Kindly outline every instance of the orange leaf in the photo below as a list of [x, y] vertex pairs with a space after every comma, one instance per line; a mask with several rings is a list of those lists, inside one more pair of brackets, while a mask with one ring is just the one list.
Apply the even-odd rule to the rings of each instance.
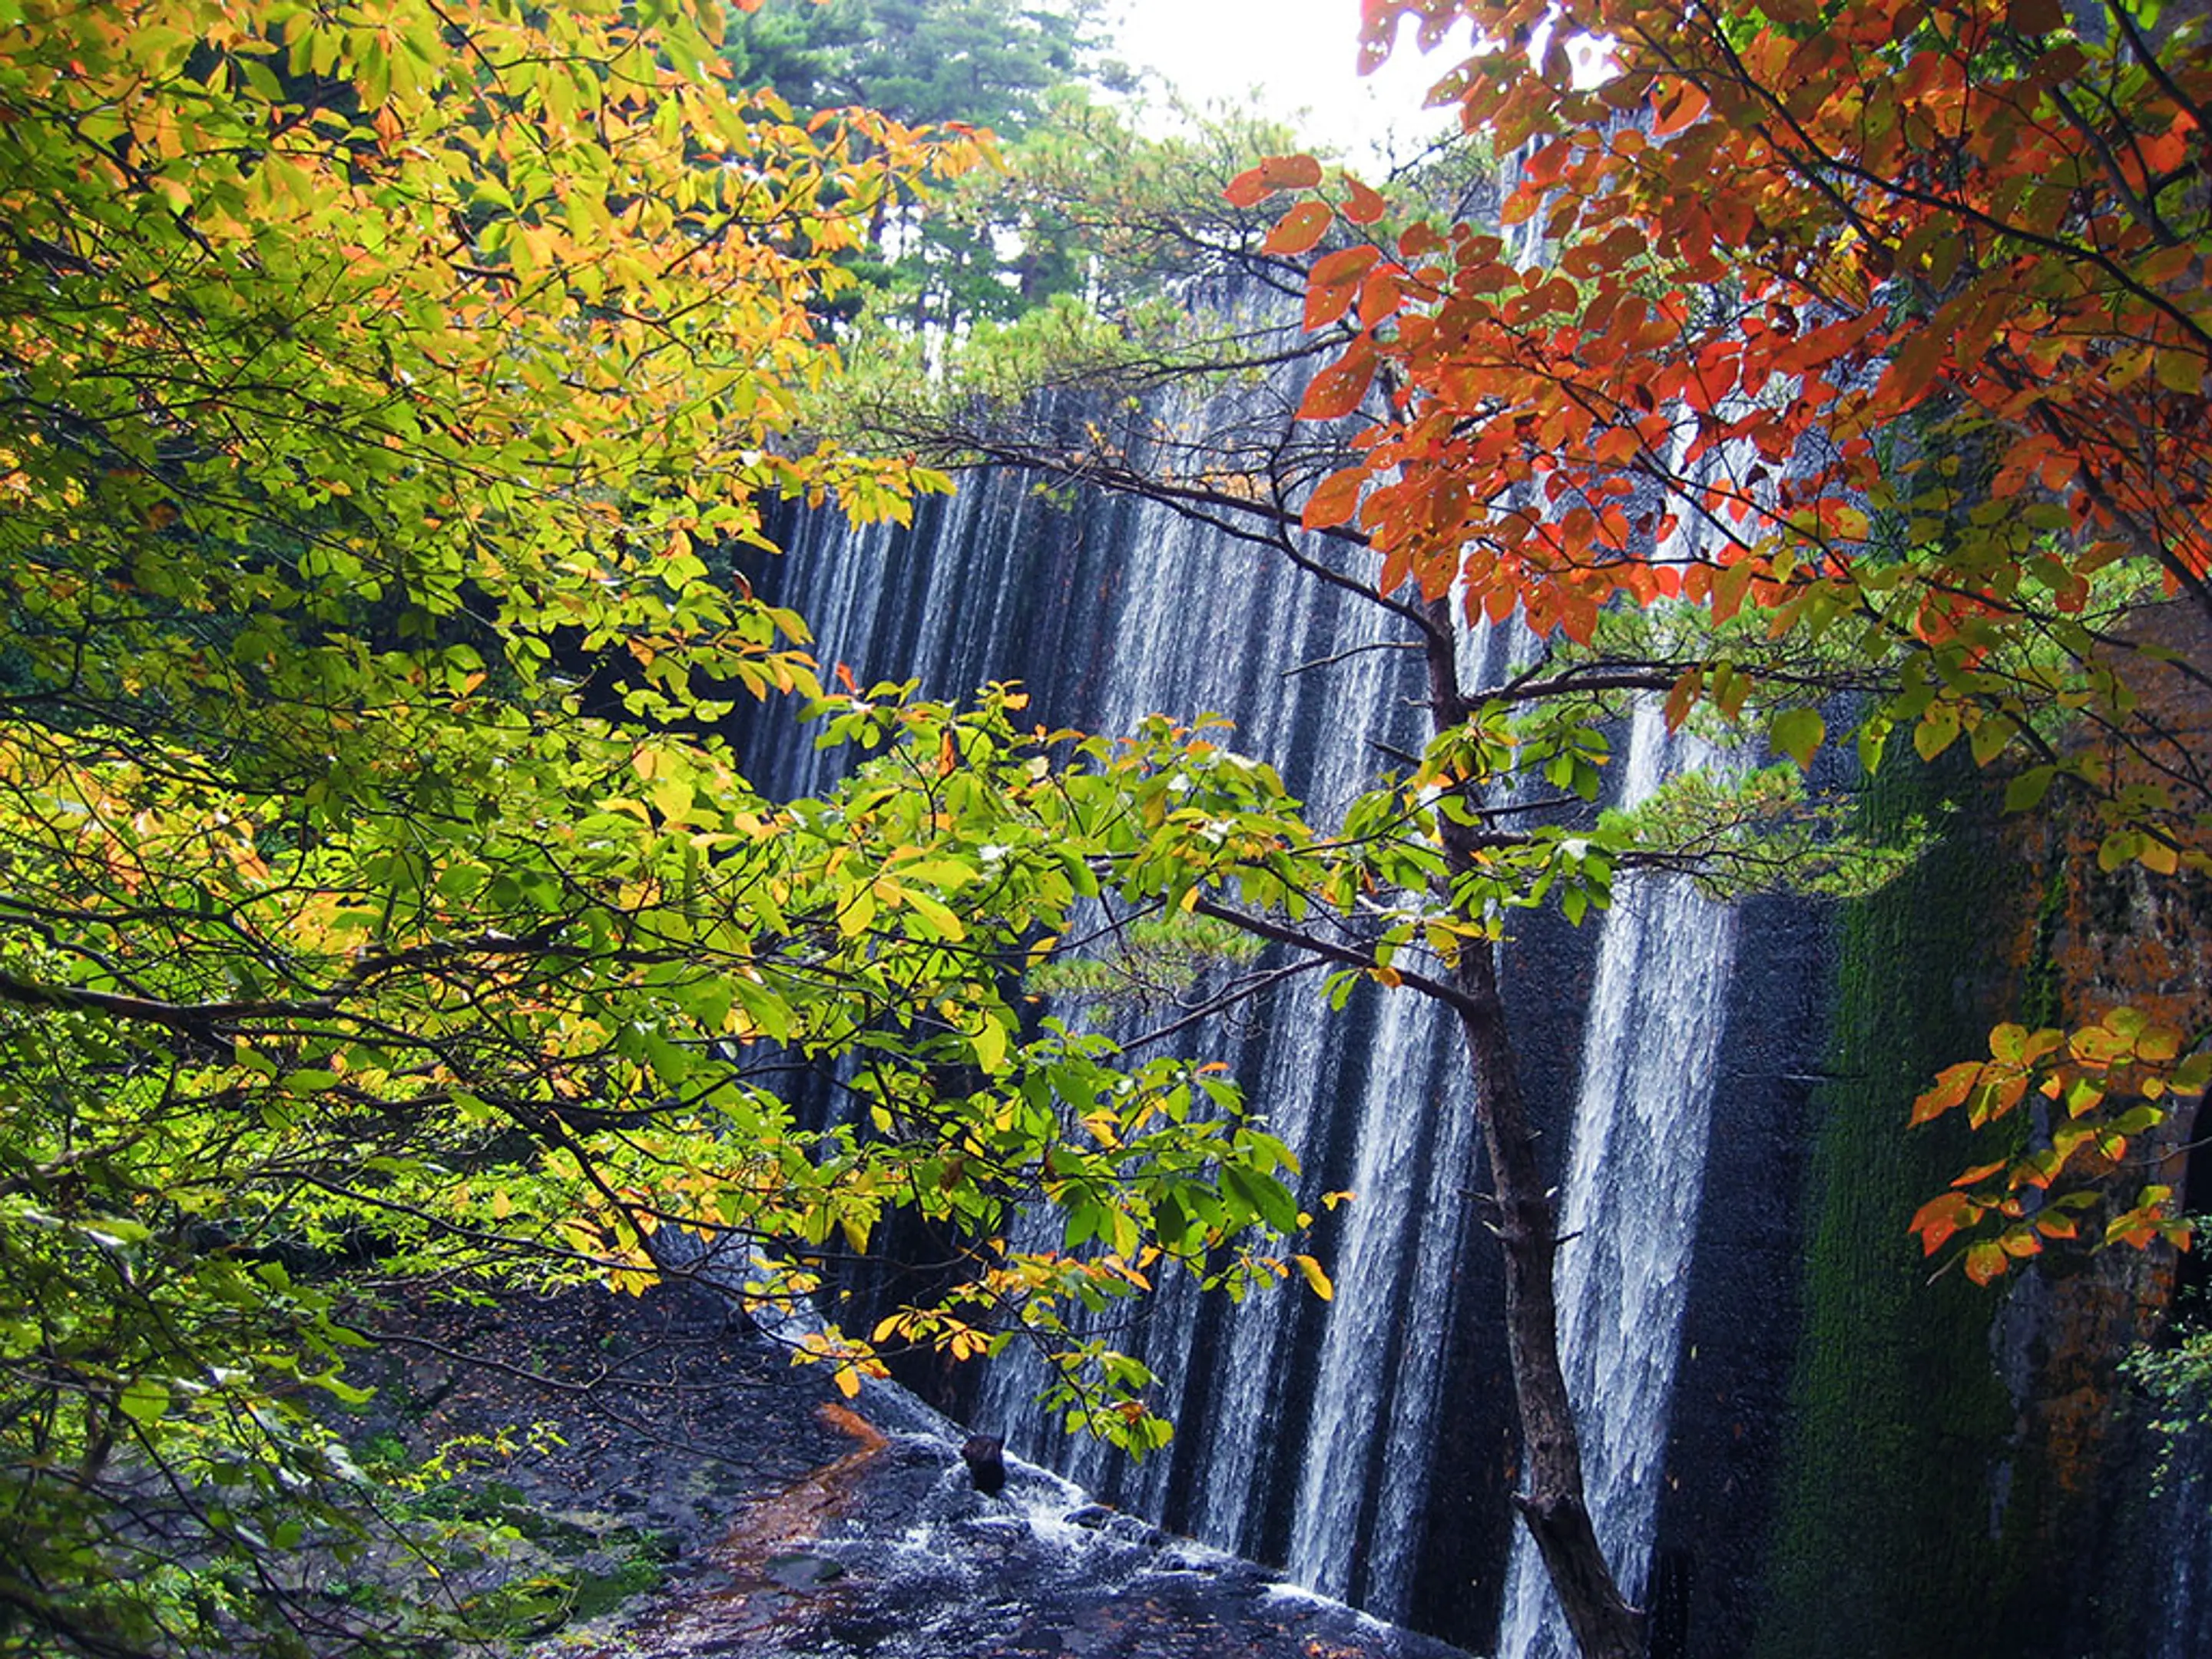
[[1362, 335], [1342, 357], [1319, 372], [1309, 386], [1297, 411], [1299, 418], [1311, 420], [1335, 419], [1353, 412], [1365, 395], [1376, 366], [1372, 342]]
[[2004, 1161], [2000, 1161], [1976, 1166], [1965, 1171], [1950, 1183], [1954, 1188], [1968, 1188], [2005, 1168]]
[[1341, 210], [1345, 217], [1354, 224], [1365, 225], [1376, 222], [1383, 216], [1387, 205], [1382, 197], [1357, 179], [1347, 174], [1345, 179], [1350, 192], [1350, 198]]
[[1929, 1122], [1960, 1105], [1980, 1077], [1982, 1064], [1971, 1061], [1950, 1066], [1939, 1073], [1937, 1085], [1917, 1097], [1909, 1122], [1910, 1127]]
[[1369, 244], [1330, 253], [1316, 262], [1309, 276], [1309, 286], [1304, 305], [1304, 327], [1310, 332], [1338, 319], [1350, 308], [1364, 274], [1380, 260], [1380, 251]]
[[1710, 100], [1703, 90], [1692, 84], [1685, 83], [1680, 86], [1671, 101], [1662, 102], [1652, 130], [1653, 137], [1664, 138], [1681, 131], [1702, 117], [1710, 106]]
[[1994, 1241], [1984, 1241], [1969, 1248], [1965, 1257], [1965, 1271], [1967, 1278], [1978, 1285], [1986, 1285], [2008, 1270], [2009, 1263], [2004, 1246]]
[[1362, 329], [1370, 331], [1397, 312], [1403, 298], [1399, 282], [1400, 269], [1394, 265], [1380, 265], [1370, 271], [1360, 286], [1358, 299], [1358, 322]]
[[1309, 530], [1322, 529], [1349, 522], [1356, 512], [1367, 475], [1364, 469], [1357, 467], [1338, 471], [1322, 481], [1310, 495], [1302, 512], [1302, 524]]
[[1323, 236], [1335, 216], [1326, 203], [1307, 201], [1292, 207], [1272, 229], [1261, 245], [1265, 252], [1296, 257], [1310, 250]]
[[1954, 1192], [1942, 1194], [1922, 1206], [1909, 1224], [1909, 1231], [1921, 1235], [1924, 1255], [1932, 1255], [1961, 1227], [1972, 1224], [1980, 1216], [1980, 1210], [1962, 1194]]
[[1224, 191], [1224, 197], [1235, 207], [1251, 207], [1278, 190], [1317, 186], [1323, 178], [1319, 164], [1309, 155], [1265, 157], [1259, 164], [1236, 177]]

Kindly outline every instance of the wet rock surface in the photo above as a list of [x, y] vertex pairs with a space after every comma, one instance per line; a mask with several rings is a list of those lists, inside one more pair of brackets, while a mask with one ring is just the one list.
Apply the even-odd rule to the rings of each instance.
[[1459, 1650], [1289, 1588], [1271, 1571], [1170, 1535], [1014, 1458], [998, 1493], [980, 1492], [961, 1454], [964, 1431], [894, 1389], [872, 1383], [852, 1402], [739, 1321], [708, 1290], [671, 1284], [638, 1300], [584, 1293], [453, 1314], [418, 1311], [388, 1321], [389, 1352], [411, 1357], [380, 1410], [418, 1448], [503, 1435], [510, 1449], [457, 1478], [497, 1491], [579, 1536], [650, 1537], [658, 1569], [653, 1584], [610, 1608], [575, 1595], [532, 1632], [535, 1659], [1459, 1659]]

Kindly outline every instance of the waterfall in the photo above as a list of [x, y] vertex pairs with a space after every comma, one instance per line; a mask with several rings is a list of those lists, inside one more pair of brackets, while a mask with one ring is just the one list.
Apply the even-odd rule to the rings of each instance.
[[[1648, 1561], [1729, 982], [1735, 951], [1735, 913], [1705, 899], [1686, 878], [1630, 877], [1618, 888], [1600, 945], [1562, 1221], [1558, 1286], [1566, 1376], [1581, 1431], [1586, 1492], [1600, 1540], [1626, 1595], [1639, 1596]], [[1516, 1536], [1498, 1651], [1508, 1659], [1547, 1659], [1574, 1651], [1536, 1550], [1525, 1534]], [[1668, 736], [1656, 704], [1643, 702], [1633, 719], [1623, 803], [1646, 799], [1670, 773], [1717, 762], [1696, 738]]]
[[2151, 1480], [2146, 1558], [2163, 1565], [2154, 1577], [2142, 1630], [2146, 1659], [2195, 1659], [2212, 1650], [2212, 1427], [2200, 1421], [2163, 1444], [2161, 1466]]
[[[1322, 1305], [1296, 1284], [1232, 1305], [1172, 1279], [1160, 1287], [1129, 1344], [1157, 1373], [1159, 1406], [1178, 1425], [1170, 1448], [1137, 1466], [1043, 1419], [1033, 1404], [1037, 1373], [1001, 1362], [985, 1382], [975, 1416], [1008, 1433], [1012, 1448], [1124, 1504], [1231, 1550], [1284, 1562], [1298, 1582], [1397, 1619], [1410, 1613], [1428, 1523], [1437, 1449], [1462, 1431], [1445, 1395], [1477, 1171], [1471, 1087], [1456, 1032], [1413, 993], [1362, 985], [1342, 1015], [1330, 1014], [1312, 983], [1273, 990], [1209, 1048], [1301, 1161], [1300, 1201], [1319, 1217], [1324, 1191], [1355, 1194], [1322, 1224], [1337, 1296]], [[985, 680], [1023, 680], [1046, 724], [1114, 732], [1152, 713], [1228, 714], [1233, 747], [1274, 763], [1317, 821], [1328, 822], [1377, 768], [1377, 745], [1419, 746], [1423, 687], [1415, 655], [1390, 647], [1386, 616], [1268, 555], [1152, 502], [1040, 493], [1022, 476], [995, 471], [966, 481], [958, 497], [922, 503], [914, 530], [849, 530], [829, 515], [798, 514], [777, 528], [787, 554], [756, 574], [763, 593], [808, 619], [823, 665], [847, 664], [860, 680], [918, 676], [925, 695], [958, 698]], [[1609, 1544], [1644, 1549], [1653, 1510], [1650, 1469], [1664, 1420], [1688, 1211], [1694, 1207], [1712, 1036], [1729, 963], [1726, 915], [1671, 883], [1630, 881], [1614, 913], [1578, 937], [1601, 934], [1568, 1224], [1583, 1236], [1565, 1252], [1572, 1360], [1583, 1400], [1604, 1379], [1591, 1461]], [[768, 718], [743, 736], [750, 775], [779, 793], [820, 788], [825, 761], [801, 728]], [[1627, 766], [1632, 794], [1692, 757], [1649, 714], [1638, 719]], [[1468, 647], [1501, 659], [1516, 647], [1503, 632]], [[1164, 411], [1167, 422], [1221, 418], [1196, 406]], [[1246, 388], [1237, 397], [1283, 398], [1281, 388]], [[1507, 975], [1540, 973], [1508, 955]]]

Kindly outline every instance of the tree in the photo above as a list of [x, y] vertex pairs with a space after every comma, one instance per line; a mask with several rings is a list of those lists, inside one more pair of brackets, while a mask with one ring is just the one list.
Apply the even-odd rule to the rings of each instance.
[[1098, 61], [1097, 0], [1022, 7], [1008, 0], [832, 0], [819, 6], [759, 9], [735, 22], [724, 50], [740, 86], [769, 86], [793, 106], [811, 112], [848, 106], [872, 109], [911, 125], [956, 123], [989, 129], [1007, 141], [1017, 140], [1045, 115], [1053, 91], [1098, 74], [1109, 84], [1125, 78], [1123, 71]]
[[[1856, 688], [1852, 732], [1869, 768], [1899, 730], [1930, 760], [1964, 738], [1977, 762], [2008, 767], [2014, 809], [2080, 811], [2100, 824], [2103, 865], [2203, 872], [2204, 755], [2174, 702], [2202, 693], [2202, 636], [2157, 602], [2206, 613], [2206, 198], [2198, 179], [2212, 60], [2197, 27], [2122, 8], [2078, 19], [2053, 4], [1697, 8], [1393, 0], [1367, 8], [1369, 52], [1380, 56], [1410, 15], [1430, 42], [1466, 17], [1478, 50], [1442, 83], [1476, 134], [1521, 155], [1504, 227], [1432, 222], [1302, 155], [1261, 160], [1229, 187], [1237, 210], [1300, 191], [1258, 252], [1310, 261], [1304, 323], [1320, 365], [1297, 413], [1352, 428], [1348, 453], [1325, 431], [1209, 457], [1149, 429], [1023, 432], [957, 397], [897, 428], [902, 437], [1164, 498], [1385, 607], [1429, 665], [1431, 746], [1279, 873], [1276, 914], [1207, 889], [1180, 900], [1198, 914], [1436, 998], [1458, 1019], [1475, 1074], [1510, 1285], [1509, 1330], [1528, 1458], [1523, 1509], [1585, 1653], [1640, 1652], [1640, 1616], [1622, 1597], [1583, 1513], [1574, 1420], [1559, 1372], [1551, 1283], [1555, 1224], [1519, 1100], [1494, 964], [1502, 915], [1548, 895], [1579, 915], [1626, 863], [1785, 870], [1809, 843], [1763, 835], [1805, 818], [1796, 796], [1740, 791], [1626, 819], [1545, 823], [1500, 785], [1537, 774], [1563, 792], [1595, 792], [1599, 699], [1638, 690], [1665, 697], [1668, 717], [1748, 724], [1802, 769]], [[2072, 1032], [2005, 1025], [1921, 1099], [1922, 1119], [1966, 1105], [1978, 1124], [2048, 1100], [2027, 1139], [1968, 1171], [1914, 1222], [1931, 1255], [1955, 1239], [1967, 1274], [1986, 1281], [2105, 1208], [2101, 1237], [2136, 1244], [2184, 1236], [2164, 1186], [2115, 1181], [2112, 1164], [2212, 1071], [2184, 1032], [2124, 1008], [2086, 1012]], [[1463, 684], [1453, 647], [1459, 623], [1519, 615], [1547, 642], [1540, 663], [1500, 684]], [[1569, 41], [1607, 42], [1602, 76], [1569, 73]], [[1121, 351], [1122, 385], [1176, 372], [1173, 362]], [[1262, 836], [1212, 872], [1286, 855]]]
[[[1856, 8], [1844, 18], [1784, 6], [1734, 13], [1601, 6], [1571, 13], [1547, 36], [1538, 7], [1386, 5], [1370, 16], [1372, 51], [1410, 14], [1429, 30], [1462, 13], [1492, 46], [1457, 73], [1465, 118], [1532, 151], [1507, 218], [1540, 221], [1553, 256], [1524, 273], [1471, 233], [1413, 232], [1397, 251], [1348, 250], [1314, 298], [1324, 315], [1362, 307], [1336, 392], [1388, 362], [1407, 384], [1364, 469], [1324, 493], [1316, 519], [1360, 518], [1427, 592], [1460, 575], [1485, 605], [1582, 631], [1607, 600], [1678, 594], [1725, 617], [1749, 600], [1770, 623], [1905, 654], [1905, 684], [1857, 728], [1869, 764], [1900, 726], [1929, 758], [1964, 735], [1981, 763], [2020, 753], [2010, 804], [2029, 809], [2058, 778], [2078, 786], [2105, 818], [2101, 863], [2203, 872], [2204, 757], [2166, 685], [2200, 684], [2207, 593], [2205, 379], [2212, 357], [2199, 270], [2212, 238], [2198, 168], [2212, 63], [2199, 17], [2160, 21], [2154, 9], [2021, 5]], [[1923, 1212], [1929, 1250], [1967, 1232], [1966, 1271], [1984, 1280], [2073, 1227], [2069, 1206], [2038, 1205], [2078, 1149], [2115, 1156], [2159, 1115], [2161, 1093], [2201, 1089], [2204, 1066], [2176, 1061], [2183, 1039], [2123, 1010], [2072, 1033], [1995, 1033], [1991, 1061], [1954, 1066], [1919, 1105], [1923, 1120], [1972, 1100], [1977, 1121], [2002, 1117], [2032, 1078], [2075, 1122]], [[1620, 505], [1639, 477], [1706, 529], [1686, 559]], [[1613, 74], [1594, 86], [1565, 85], [1559, 62], [1570, 27], [1609, 40]], [[2137, 1242], [2179, 1236], [2162, 1188], [2118, 1209], [2106, 1231]], [[1711, 694], [1717, 664], [1691, 664], [1674, 687], [1675, 709]], [[2108, 1070], [2131, 1066], [2140, 1106], [2104, 1115]], [[2162, 593], [2196, 613], [2196, 623], [2156, 624], [2144, 606]], [[1359, 501], [1358, 483], [1403, 464], [1403, 476]], [[1814, 716], [1778, 738], [1818, 737]]]
[[[915, 397], [913, 377], [858, 375], [868, 396], [838, 399], [890, 438], [945, 465], [1014, 465], [1163, 501], [1359, 599], [1386, 619], [1385, 648], [1405, 649], [1423, 666], [1429, 739], [1419, 754], [1385, 755], [1340, 821], [1293, 824], [1279, 800], [1198, 801], [1162, 820], [1160, 854], [1101, 871], [1123, 900], [1191, 916], [1275, 947], [1254, 979], [1322, 970], [1337, 1002], [1359, 977], [1432, 1002], [1455, 1027], [1482, 1127], [1484, 1221], [1506, 1246], [1509, 1341], [1522, 1403], [1529, 1486], [1522, 1506], [1593, 1651], [1641, 1651], [1639, 1616], [1611, 1586], [1583, 1495], [1575, 1423], [1558, 1352], [1551, 1170], [1521, 1091], [1513, 1030], [1498, 982], [1498, 951], [1520, 912], [1552, 902], [1577, 923], [1606, 905], [1617, 872], [1635, 868], [1687, 872], [1713, 887], [1863, 888], [1897, 866], [1838, 837], [1834, 805], [1809, 798], [1790, 763], [1728, 781], [1687, 776], [1632, 811], [1594, 811], [1613, 726], [1635, 695], [1663, 696], [1686, 654], [1726, 648], [1793, 703], [1854, 685], [1887, 690], [1891, 665], [1839, 659], [1733, 621], [1714, 630], [1697, 617], [1607, 611], [1584, 641], [1545, 641], [1534, 660], [1474, 669], [1462, 660], [1459, 621], [1446, 600], [1401, 585], [1355, 525], [1302, 523], [1302, 506], [1357, 455], [1342, 420], [1298, 422], [1300, 361], [1336, 356], [1342, 339], [1240, 314], [1226, 322], [1200, 314], [1198, 339], [1134, 337], [1119, 319], [1090, 333], [1071, 326], [1053, 352], [1027, 336], [977, 337], [932, 396]], [[1265, 284], [1312, 245], [1249, 222], [1254, 182], [1279, 172], [1317, 179], [1316, 165], [1263, 161], [1183, 244]], [[1140, 394], [1165, 382], [1208, 377], [1235, 386], [1231, 425], [1172, 427], [1148, 413]], [[1006, 395], [1026, 374], [1091, 394], [1078, 413], [1066, 397], [1027, 407]], [[1304, 394], [1310, 415], [1328, 393], [1324, 367]], [[1372, 192], [1355, 210], [1379, 217], [1385, 206]], [[1209, 1007], [1235, 994], [1208, 984]], [[1271, 363], [1292, 372], [1261, 380]]]
[[[739, 85], [767, 87], [805, 113], [853, 105], [874, 109], [909, 125], [951, 123], [982, 130], [1010, 150], [1091, 102], [1097, 89], [1127, 90], [1130, 77], [1123, 65], [1102, 58], [1096, 0], [1041, 7], [1000, 0], [834, 0], [834, 3], [767, 8], [739, 21], [724, 48]], [[886, 201], [872, 218], [870, 255], [852, 268], [915, 329], [958, 329], [977, 317], [1000, 317], [1082, 283], [1081, 263], [1023, 221], [993, 167], [973, 170], [958, 186], [894, 208]]]
[[[326, 1411], [357, 1396], [343, 1362], [374, 1327], [337, 1270], [349, 1260], [460, 1295], [484, 1279], [642, 1286], [665, 1226], [724, 1237], [750, 1263], [750, 1297], [787, 1305], [899, 1206], [956, 1226], [968, 1250], [942, 1297], [908, 1318], [958, 1353], [1032, 1332], [1052, 1348], [1067, 1413], [1140, 1446], [1158, 1441], [1139, 1366], [1070, 1332], [1064, 1309], [1128, 1294], [1179, 1263], [1213, 1281], [1288, 1274], [1261, 1237], [1297, 1229], [1275, 1144], [1215, 1078], [1019, 1020], [1013, 992], [1095, 880], [1084, 854], [1133, 856], [1163, 791], [1218, 764], [1201, 746], [1156, 742], [1141, 764], [1018, 728], [1019, 695], [992, 689], [965, 713], [882, 693], [835, 699], [824, 738], [872, 755], [823, 800], [763, 799], [714, 728], [735, 696], [818, 694], [803, 626], [714, 568], [778, 493], [895, 516], [931, 473], [796, 441], [792, 411], [833, 360], [810, 319], [881, 200], [972, 162], [975, 139], [852, 110], [798, 125], [780, 102], [727, 94], [714, 71], [719, 8], [393, 4], [369, 10], [151, 0], [0, 9], [0, 1651], [111, 1655], [397, 1649], [464, 1615], [428, 1589], [413, 1621], [364, 1617], [285, 1565], [295, 1545], [354, 1548], [379, 1505]], [[854, 1124], [805, 1127], [773, 1090], [791, 1064], [851, 1054]], [[1007, 1249], [1007, 1216], [1027, 1196], [1059, 1206], [1086, 1255]], [[826, 1326], [803, 1349], [849, 1391], [872, 1351]]]
[[[2104, 817], [2103, 862], [2203, 872], [2204, 755], [2145, 689], [2165, 674], [2202, 686], [2201, 648], [2150, 632], [2142, 610], [2163, 593], [2209, 617], [2205, 541], [2208, 201], [2199, 179], [2212, 60], [2198, 25], [2123, 5], [2081, 14], [2051, 3], [1701, 7], [1387, 0], [1365, 11], [1369, 56], [1386, 54], [1408, 16], [1428, 44], [1464, 17], [1478, 47], [1440, 86], [1501, 149], [1524, 153], [1504, 220], [1541, 230], [1519, 246], [1482, 227], [1413, 222], [1376, 240], [1387, 205], [1357, 180], [1291, 206], [1271, 246], [1304, 252], [1343, 226], [1346, 242], [1313, 264], [1305, 322], [1340, 342], [1304, 397], [1309, 418], [1362, 417], [1358, 459], [1315, 485], [1301, 516], [1310, 532], [1357, 528], [1383, 556], [1377, 588], [1445, 626], [1455, 606], [1587, 646], [1620, 611], [1684, 605], [1899, 675], [1855, 725], [1869, 766], [1900, 727], [1926, 758], [1965, 736], [1982, 763], [2019, 754], [2010, 803], [2028, 810], [2063, 778]], [[1977, 1280], [2074, 1232], [2097, 1192], [2062, 1188], [2095, 1152], [2113, 1158], [2212, 1070], [2181, 1033], [2119, 1008], [2068, 1032], [1999, 1027], [1988, 1060], [1954, 1066], [1916, 1108], [1922, 1120], [1968, 1104], [1978, 1123], [1998, 1120], [2033, 1091], [2062, 1109], [2017, 1151], [1967, 1171], [1914, 1222], [1931, 1255], [1955, 1237]], [[1531, 1451], [1528, 1514], [1585, 1653], [1638, 1651], [1636, 1622], [1582, 1528], [1547, 1523], [1579, 1504], [1571, 1427], [1548, 1354], [1550, 1214], [1534, 1188], [1516, 1212], [1510, 1100], [1486, 1100], [1516, 1291], [1516, 1378]], [[1826, 737], [1826, 717], [1722, 635], [1709, 647], [1639, 665], [1666, 683], [1670, 720], [1784, 691], [1768, 730], [1802, 763]], [[2182, 1235], [2164, 1187], [2119, 1193], [2105, 1237], [2136, 1244]], [[1324, 183], [1310, 157], [1259, 165], [1231, 191], [1240, 204]], [[1486, 863], [1486, 830], [1447, 821], [1440, 829], [1455, 886]], [[1488, 1017], [1479, 948], [1456, 988], [1469, 999], [1470, 1044]], [[1573, 76], [1567, 46], [1578, 35], [1604, 46], [1602, 74]], [[1469, 718], [1439, 672], [1439, 732]]]

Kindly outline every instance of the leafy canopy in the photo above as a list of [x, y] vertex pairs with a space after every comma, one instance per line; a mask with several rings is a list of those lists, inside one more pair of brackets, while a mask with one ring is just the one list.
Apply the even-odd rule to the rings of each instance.
[[[1410, 17], [1425, 46], [1465, 18], [1478, 46], [1438, 86], [1520, 167], [1498, 228], [1404, 220], [1357, 179], [1330, 188], [1310, 156], [1267, 160], [1231, 185], [1233, 203], [1298, 191], [1269, 246], [1312, 259], [1304, 320], [1335, 348], [1304, 399], [1310, 419], [1359, 418], [1358, 458], [1315, 487], [1302, 514], [1310, 529], [1356, 528], [1383, 553], [1382, 585], [1586, 643], [1610, 609], [1686, 605], [1897, 672], [1896, 688], [1856, 721], [1860, 754], [1871, 765], [1896, 732], [1931, 760], [1963, 738], [1980, 763], [2017, 757], [2011, 804], [2027, 810], [2066, 779], [2103, 813], [2102, 865], [2212, 871], [2200, 829], [2212, 808], [2199, 749], [2148, 696], [2161, 673], [2199, 674], [2212, 560], [2203, 505], [2212, 480], [2212, 307], [2203, 280], [2212, 232], [2203, 180], [2212, 64], [2202, 23], [2124, 3], [2082, 12], [2042, 0], [1892, 0], [1868, 6], [1676, 7], [1627, 0], [1385, 0], [1365, 9], [1367, 53], [1381, 58]], [[2134, 1104], [2030, 1147], [2033, 1168], [2004, 1160], [1921, 1229], [1931, 1251], [1969, 1223], [1987, 1224], [1967, 1263], [1983, 1279], [2072, 1223], [2035, 1220], [2053, 1146], [2121, 1146], [2146, 1124]], [[1826, 717], [1721, 642], [1675, 665], [1668, 714], [1776, 705], [1772, 743], [1804, 762], [1827, 736]], [[2039, 1053], [2073, 1056], [2046, 1079], [2069, 1100], [2071, 1067], [2105, 1068], [2112, 1024], [2092, 1021], [2073, 1035], [2038, 1033]], [[2112, 1237], [2175, 1237], [2160, 1192], [2118, 1206]], [[2128, 1057], [2164, 1091], [2198, 1085], [2163, 1038]], [[2037, 1067], [1996, 1040], [1977, 1089]], [[1577, 77], [1568, 45], [1603, 42], [1604, 74]], [[2145, 618], [2162, 595], [2197, 613], [2179, 629]], [[1925, 1116], [1967, 1097], [1954, 1078], [1921, 1103]]]
[[[465, 1618], [427, 1575], [410, 1610], [371, 1613], [322, 1597], [288, 1549], [357, 1550], [377, 1497], [313, 1395], [353, 1401], [343, 1363], [372, 1317], [332, 1272], [342, 1260], [459, 1292], [478, 1280], [645, 1282], [654, 1232], [678, 1225], [730, 1240], [760, 1301], [790, 1304], [897, 1206], [942, 1222], [967, 1253], [942, 1298], [891, 1327], [968, 1354], [1027, 1332], [1046, 1344], [1070, 1421], [1157, 1446], [1143, 1370], [1067, 1318], [1176, 1266], [1235, 1286], [1291, 1272], [1263, 1239], [1300, 1227], [1275, 1143], [1218, 1079], [1168, 1060], [1124, 1067], [1107, 1045], [1025, 1018], [1018, 991], [1105, 871], [1162, 902], [1193, 878], [1173, 854], [1170, 781], [1218, 813], [1225, 790], [1296, 839], [1295, 805], [1183, 732], [1119, 750], [1022, 730], [1005, 688], [959, 713], [890, 687], [820, 702], [825, 740], [871, 756], [823, 800], [764, 799], [714, 727], [737, 696], [818, 695], [801, 619], [758, 601], [722, 564], [779, 493], [895, 518], [940, 477], [793, 436], [793, 410], [834, 362], [817, 325], [880, 204], [970, 165], [977, 141], [853, 110], [807, 118], [721, 84], [718, 6], [148, 0], [96, 7], [0, 4], [0, 1652], [331, 1652], [404, 1643]], [[845, 1060], [848, 1109], [833, 1128], [799, 1123], [776, 1089], [792, 1070]], [[825, 1326], [803, 1350], [851, 1390], [872, 1348]], [[1012, 1206], [1039, 1197], [1065, 1219], [1051, 1249], [1009, 1248]]]

